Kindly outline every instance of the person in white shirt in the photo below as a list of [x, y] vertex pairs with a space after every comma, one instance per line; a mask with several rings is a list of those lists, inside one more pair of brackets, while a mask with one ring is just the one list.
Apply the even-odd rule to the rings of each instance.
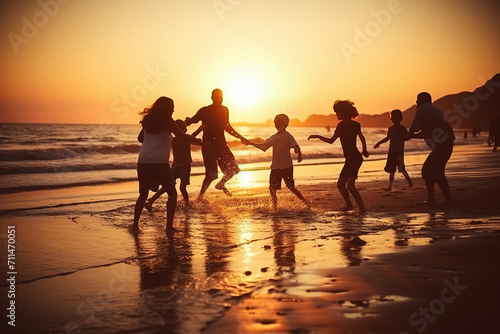
[[172, 138], [171, 134], [172, 132], [177, 136], [195, 142], [200, 142], [197, 139], [182, 132], [175, 123], [172, 117], [174, 109], [174, 103], [172, 99], [162, 96], [156, 100], [152, 106], [143, 110], [140, 114], [142, 117], [141, 124], [143, 128], [140, 133], [138, 139], [143, 144], [139, 152], [137, 168], [139, 183], [139, 196], [136, 202], [134, 212], [134, 222], [132, 228], [135, 232], [139, 227], [139, 219], [149, 194], [149, 190], [157, 191], [160, 185], [165, 189], [168, 195], [167, 208], [167, 221], [166, 232], [174, 232], [173, 224], [173, 220], [176, 207], [177, 195], [169, 164], [169, 160]]
[[295, 184], [293, 176], [293, 164], [290, 149], [293, 148], [298, 157], [298, 162], [302, 162], [302, 156], [300, 148], [294, 138], [286, 129], [289, 123], [289, 118], [284, 114], [278, 114], [274, 120], [275, 126], [278, 132], [270, 137], [263, 143], [259, 144], [248, 141], [247, 143], [264, 151], [273, 146], [273, 151], [270, 178], [270, 184], [269, 188], [272, 201], [273, 209], [277, 211], [277, 198], [276, 191], [281, 189], [281, 181], [284, 180], [286, 186], [308, 207], [309, 204], [299, 191], [295, 188]]

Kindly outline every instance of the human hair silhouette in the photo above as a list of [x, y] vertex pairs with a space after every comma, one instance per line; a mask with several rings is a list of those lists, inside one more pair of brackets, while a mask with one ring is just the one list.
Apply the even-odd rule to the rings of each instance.
[[167, 128], [168, 121], [171, 117], [173, 113], [174, 109], [174, 103], [172, 99], [164, 96], [162, 96], [155, 101], [151, 107], [145, 109], [139, 113], [142, 117], [140, 122], [144, 129], [151, 133], [157, 133]]

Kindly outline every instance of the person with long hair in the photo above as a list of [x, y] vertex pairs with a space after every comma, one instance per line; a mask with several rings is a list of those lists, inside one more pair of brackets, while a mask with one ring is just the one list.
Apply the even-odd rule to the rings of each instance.
[[[318, 135], [311, 135], [307, 139], [319, 139], [332, 145], [339, 137], [345, 158], [345, 163], [338, 180], [337, 187], [345, 201], [346, 205], [341, 211], [350, 211], [354, 209], [349, 196], [349, 192], [353, 196], [359, 207], [359, 213], [362, 214], [366, 213], [366, 208], [363, 202], [360, 194], [355, 185], [355, 182], [358, 176], [358, 172], [363, 162], [363, 156], [369, 158], [365, 138], [361, 131], [360, 123], [353, 120], [359, 115], [358, 111], [353, 102], [346, 100], [338, 100], [334, 102], [333, 108], [340, 122], [338, 124], [333, 136], [330, 138]], [[356, 142], [358, 136], [362, 145], [362, 152], [359, 152]]]
[[174, 103], [172, 99], [162, 96], [156, 100], [152, 106], [139, 113], [142, 118], [140, 122], [142, 126], [138, 139], [142, 144], [139, 154], [137, 168], [139, 184], [139, 196], [135, 204], [133, 230], [138, 230], [139, 226], [139, 219], [142, 212], [150, 190], [155, 191], [161, 186], [166, 190], [168, 197], [166, 206], [167, 212], [167, 219], [166, 232], [174, 232], [173, 221], [177, 200], [177, 194], [174, 181], [170, 170], [169, 161], [172, 138], [171, 132], [177, 137], [196, 142], [200, 142], [197, 139], [181, 131], [174, 121], [172, 116], [174, 109]]

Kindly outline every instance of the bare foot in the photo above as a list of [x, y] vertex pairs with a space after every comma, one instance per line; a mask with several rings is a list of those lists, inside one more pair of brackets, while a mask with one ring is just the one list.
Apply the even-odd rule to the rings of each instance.
[[445, 200], [439, 203], [438, 205], [443, 206], [450, 206], [454, 205], [454, 204], [453, 200], [449, 199], [445, 199]]
[[215, 186], [215, 189], [220, 190], [222, 190], [226, 195], [231, 197], [232, 195], [232, 194], [223, 184], [219, 183], [218, 182]]
[[409, 189], [410, 188], [414, 187], [413, 186], [413, 183], [410, 179], [408, 182]]
[[350, 211], [354, 210], [354, 209], [353, 205], [347, 205], [339, 210], [344, 211]]
[[209, 202], [202, 196], [198, 196], [196, 200], [196, 202], [204, 204], [206, 204]]
[[386, 191], [390, 191], [393, 189], [389, 187], [388, 188], [384, 188], [382, 189]]

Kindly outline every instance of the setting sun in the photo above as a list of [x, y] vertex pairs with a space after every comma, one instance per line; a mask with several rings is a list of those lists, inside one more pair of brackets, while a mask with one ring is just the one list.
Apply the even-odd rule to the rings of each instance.
[[255, 69], [248, 67], [241, 67], [243, 68], [233, 69], [228, 71], [228, 75], [223, 80], [224, 99], [225, 103], [235, 109], [240, 109], [247, 110], [256, 106], [265, 100], [268, 88], [264, 76]]
[[[286, 112], [291, 119], [306, 120], [310, 114], [330, 114], [332, 101], [351, 98], [363, 114], [380, 114], [395, 108], [407, 109], [411, 106], [418, 91], [428, 91], [437, 98], [451, 93], [475, 89], [498, 72], [498, 56], [500, 49], [497, 36], [500, 5], [488, 0], [471, 3], [448, 0], [433, 2], [373, 0], [352, 4], [341, 1], [280, 1], [274, 2], [250, 1], [166, 2], [157, 0], [146, 3], [134, 1], [116, 2], [44, 0], [32, 2], [14, 3], [5, 6], [1, 29], [4, 42], [0, 51], [3, 64], [0, 82], [0, 122], [79, 123], [138, 124], [138, 112], [163, 95], [174, 98], [177, 118], [192, 116], [199, 108], [210, 103], [210, 91], [219, 87], [224, 93], [224, 103], [229, 109], [231, 122], [264, 122], [277, 112]], [[464, 47], [475, 52], [463, 52]]]

